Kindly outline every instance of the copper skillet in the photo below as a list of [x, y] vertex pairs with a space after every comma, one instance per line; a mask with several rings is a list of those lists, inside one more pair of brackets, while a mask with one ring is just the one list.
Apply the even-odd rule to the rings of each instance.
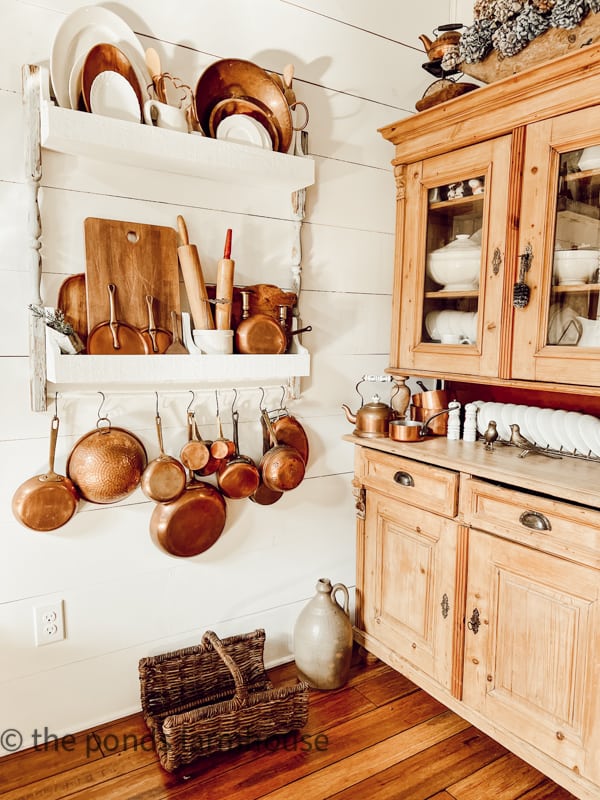
[[59, 424], [59, 419], [56, 413], [51, 422], [49, 465], [47, 473], [29, 478], [18, 487], [12, 498], [12, 511], [17, 520], [25, 526], [33, 530], [43, 532], [54, 530], [62, 526], [71, 519], [78, 506], [79, 494], [75, 485], [69, 478], [58, 474], [54, 470], [54, 463]]
[[115, 306], [116, 288], [115, 284], [108, 284], [109, 304], [109, 320], [98, 324], [89, 333], [87, 343], [87, 351], [89, 355], [113, 354], [132, 355], [149, 354], [150, 350], [145, 338], [139, 330], [126, 322], [118, 321]]
[[261, 481], [259, 470], [252, 459], [239, 453], [239, 435], [238, 431], [239, 415], [238, 411], [232, 411], [234, 454], [228, 459], [221, 462], [217, 472], [217, 479], [219, 487], [226, 497], [234, 499], [244, 499], [251, 496], [257, 489]]
[[263, 455], [259, 467], [263, 483], [270, 489], [278, 491], [289, 491], [295, 488], [302, 482], [305, 472], [305, 464], [303, 458], [295, 447], [279, 443], [267, 412], [263, 409], [262, 416], [269, 432], [273, 446]]
[[144, 470], [141, 480], [141, 489], [145, 496], [156, 502], [168, 502], [174, 500], [182, 494], [186, 486], [187, 478], [183, 465], [175, 458], [165, 453], [164, 449], [162, 431], [162, 421], [157, 407], [155, 420], [159, 447], [159, 456], [148, 464]]
[[[250, 497], [250, 500], [259, 505], [271, 505], [278, 501], [284, 495], [283, 491], [271, 489], [264, 483], [261, 476], [260, 484], [255, 491]], [[261, 412], [262, 443], [263, 441], [263, 456], [267, 453], [271, 446], [271, 440], [269, 431]]]

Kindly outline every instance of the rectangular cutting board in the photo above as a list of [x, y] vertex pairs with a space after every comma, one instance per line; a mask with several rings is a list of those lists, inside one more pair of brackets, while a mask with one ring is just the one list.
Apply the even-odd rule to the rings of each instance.
[[151, 295], [154, 299], [153, 308], [156, 327], [171, 330], [171, 310], [180, 315], [180, 297], [176, 230], [169, 227], [98, 218], [86, 218], [84, 222], [86, 261], [86, 287], [88, 326], [88, 332], [96, 325], [109, 319], [109, 301], [108, 284], [113, 283], [116, 287], [116, 319], [141, 329], [148, 327], [148, 312], [146, 296]]

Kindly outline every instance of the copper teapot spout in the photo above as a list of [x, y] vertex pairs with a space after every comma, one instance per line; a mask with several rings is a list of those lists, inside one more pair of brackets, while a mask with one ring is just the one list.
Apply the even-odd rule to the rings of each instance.
[[423, 44], [426, 54], [429, 51], [433, 43], [431, 39], [427, 36], [427, 35], [423, 34], [418, 37], [421, 42]]
[[345, 413], [347, 419], [349, 423], [355, 424], [356, 422], [356, 414], [352, 412], [351, 411], [348, 405], [344, 404], [341, 405], [343, 406], [341, 406]]

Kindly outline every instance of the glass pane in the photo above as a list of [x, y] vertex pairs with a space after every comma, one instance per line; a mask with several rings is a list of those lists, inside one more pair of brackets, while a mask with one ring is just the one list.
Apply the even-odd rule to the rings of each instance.
[[600, 312], [598, 303], [600, 291], [600, 147], [591, 147], [562, 154], [560, 159], [551, 297], [548, 319], [547, 344], [552, 345], [587, 347], [600, 347]]
[[477, 318], [481, 264], [481, 244], [485, 190], [485, 176], [476, 176], [470, 179], [429, 189], [428, 207], [426, 265], [422, 341], [439, 343], [445, 345], [467, 345], [477, 343]]

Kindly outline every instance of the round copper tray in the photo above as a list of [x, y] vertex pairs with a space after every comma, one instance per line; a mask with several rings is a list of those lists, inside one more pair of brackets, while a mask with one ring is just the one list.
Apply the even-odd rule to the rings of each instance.
[[[267, 129], [273, 141], [273, 149], [280, 152], [287, 152], [290, 146], [293, 132], [291, 112], [284, 94], [267, 72], [252, 62], [239, 59], [225, 59], [213, 63], [202, 74], [197, 83], [195, 94], [195, 101], [198, 121], [205, 135], [213, 136], [219, 121], [232, 113], [248, 113], [262, 123]], [[221, 103], [228, 100], [237, 102], [231, 105]], [[211, 132], [211, 115], [214, 109], [216, 114], [212, 117], [213, 128]], [[219, 111], [215, 110], [219, 103]]]

